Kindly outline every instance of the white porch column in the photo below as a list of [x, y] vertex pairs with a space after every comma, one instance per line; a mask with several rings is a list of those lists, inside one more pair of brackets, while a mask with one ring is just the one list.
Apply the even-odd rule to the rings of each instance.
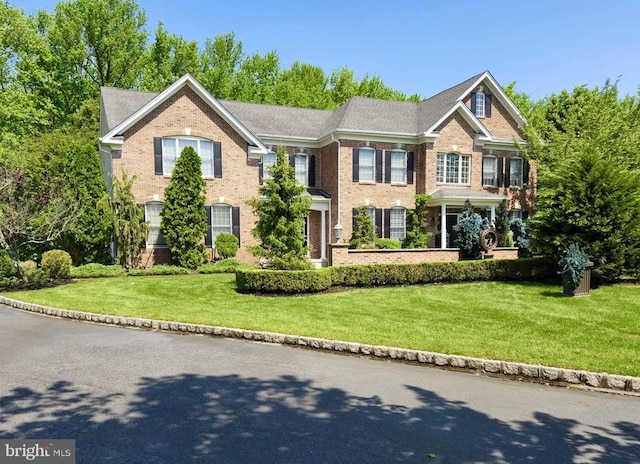
[[495, 225], [496, 213], [496, 206], [494, 205], [492, 205], [490, 209], [490, 219], [492, 224]]
[[321, 260], [326, 261], [327, 236], [326, 223], [326, 210], [322, 210], [321, 213]]
[[441, 248], [443, 249], [447, 248], [447, 240], [446, 233], [447, 235], [446, 216], [446, 204], [442, 204], [441, 207]]

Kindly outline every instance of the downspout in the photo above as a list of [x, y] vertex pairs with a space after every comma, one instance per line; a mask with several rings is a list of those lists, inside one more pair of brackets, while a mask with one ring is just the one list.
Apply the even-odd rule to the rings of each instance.
[[331, 138], [333, 142], [337, 143], [338, 150], [337, 151], [337, 194], [338, 198], [337, 205], [337, 222], [333, 229], [336, 236], [336, 242], [340, 242], [341, 238], [342, 229], [341, 222], [341, 208], [342, 204], [341, 191], [341, 147], [340, 140], [334, 137], [335, 132], [331, 132]]

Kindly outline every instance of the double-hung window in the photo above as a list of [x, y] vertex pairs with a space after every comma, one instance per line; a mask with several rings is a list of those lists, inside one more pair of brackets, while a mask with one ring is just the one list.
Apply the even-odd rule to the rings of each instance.
[[485, 115], [485, 95], [483, 92], [479, 91], [477, 92], [476, 92], [474, 97], [475, 99], [475, 116], [480, 117], [484, 117]]
[[297, 182], [304, 186], [308, 186], [308, 158], [306, 154], [302, 153], [299, 153], [294, 156], [294, 160], [295, 178]]
[[389, 238], [395, 239], [402, 240], [406, 237], [406, 209], [401, 207], [395, 207], [390, 209], [389, 216]]
[[510, 187], [522, 187], [523, 183], [523, 158], [515, 157], [510, 159], [509, 166], [509, 173]]
[[390, 161], [391, 165], [390, 170], [390, 177], [391, 183], [407, 183], [407, 161], [406, 152], [402, 150], [392, 150], [391, 152]]
[[358, 173], [360, 182], [375, 182], [375, 150], [371, 148], [359, 148], [359, 160]]
[[498, 183], [497, 157], [493, 156], [483, 156], [483, 163], [482, 180], [483, 186], [496, 187]]
[[453, 153], [445, 154], [441, 153], [437, 155], [436, 174], [437, 183], [460, 184], [468, 184], [470, 181], [470, 156]]
[[214, 243], [217, 236], [222, 233], [232, 234], [232, 209], [230, 205], [222, 204], [217, 204], [212, 206], [211, 215], [211, 229], [212, 243]]
[[202, 173], [204, 177], [214, 177], [214, 155], [213, 144], [211, 140], [193, 137], [164, 137], [162, 140], [162, 169], [164, 175], [171, 175], [177, 160], [185, 147], [192, 147], [200, 157]]
[[263, 179], [268, 179], [272, 178], [271, 168], [276, 164], [276, 153], [271, 151], [264, 155], [262, 161], [263, 175]]
[[152, 202], [145, 204], [145, 219], [149, 226], [149, 231], [146, 242], [146, 246], [149, 248], [162, 247], [166, 247], [166, 242], [160, 230], [161, 220], [161, 214], [163, 203], [159, 202]]

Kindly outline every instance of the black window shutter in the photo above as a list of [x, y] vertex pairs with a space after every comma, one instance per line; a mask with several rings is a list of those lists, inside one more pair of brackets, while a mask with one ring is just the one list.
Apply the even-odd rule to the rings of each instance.
[[502, 157], [498, 157], [497, 160], [497, 187], [503, 187], [504, 185], [504, 168], [503, 170], [504, 158]]
[[352, 167], [353, 171], [352, 175], [352, 179], [355, 183], [359, 181], [359, 149], [355, 148], [353, 150], [352, 163]]
[[205, 209], [206, 209], [207, 223], [207, 230], [205, 240], [205, 246], [207, 247], [211, 247], [213, 246], [212, 235], [212, 207], [210, 206], [206, 206]]
[[154, 137], [154, 165], [155, 175], [163, 175], [162, 152], [162, 137]]
[[221, 146], [221, 142], [213, 142], [214, 154], [214, 178], [222, 178], [222, 159]]
[[529, 215], [529, 212], [527, 211], [522, 211], [522, 220], [524, 220], [528, 219]]
[[407, 184], [413, 184], [414, 180], [414, 157], [415, 157], [413, 152], [409, 152], [408, 154], [407, 152]]
[[382, 235], [382, 213], [383, 215], [382, 209], [376, 208], [375, 211], [375, 229], [376, 237], [381, 237]]
[[505, 166], [504, 183], [505, 187], [510, 187], [511, 185], [510, 172], [510, 165], [511, 159], [509, 158], [505, 158], [504, 161]]
[[259, 185], [263, 185], [264, 169], [263, 160], [261, 160], [259, 164]]
[[385, 176], [384, 180], [386, 184], [391, 182], [391, 151], [386, 150], [388, 151], [385, 151]]
[[382, 161], [382, 150], [376, 150], [376, 182], [380, 183], [383, 182]]
[[236, 206], [232, 207], [232, 234], [236, 236], [240, 245], [241, 242], [240, 227], [240, 208], [239, 206]]
[[486, 94], [485, 97], [485, 117], [491, 117], [492, 97], [492, 95], [488, 94]]
[[391, 210], [389, 209], [384, 209], [384, 238], [390, 238], [390, 218]]
[[530, 164], [527, 159], [523, 159], [523, 178], [522, 180], [523, 184], [528, 184], [529, 182], [530, 168]]
[[311, 155], [309, 158], [308, 177], [308, 186], [311, 187], [315, 187], [315, 163], [316, 159], [315, 155]]
[[289, 162], [290, 166], [295, 168], [295, 159], [296, 155], [291, 155], [289, 158]]
[[473, 92], [471, 94], [471, 111], [475, 116], [476, 112], [476, 94], [477, 93]]

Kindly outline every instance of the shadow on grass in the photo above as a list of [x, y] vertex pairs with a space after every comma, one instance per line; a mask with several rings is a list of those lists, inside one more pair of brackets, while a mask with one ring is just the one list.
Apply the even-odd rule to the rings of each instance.
[[39, 389], [17, 388], [0, 399], [0, 438], [75, 438], [78, 463], [182, 463], [194, 461], [212, 463], [289, 463], [492, 462], [592, 462], [621, 463], [640, 462], [640, 432], [636, 423], [618, 422], [603, 430], [539, 412], [529, 421], [510, 423], [495, 419], [460, 402], [450, 401], [430, 391], [415, 386], [407, 387], [417, 399], [413, 408], [385, 403], [378, 397], [357, 397], [339, 389], [317, 387], [313, 382], [290, 376], [268, 380], [231, 375], [223, 376], [180, 375], [167, 377], [137, 379], [135, 396], [97, 394], [84, 385], [58, 382]]

